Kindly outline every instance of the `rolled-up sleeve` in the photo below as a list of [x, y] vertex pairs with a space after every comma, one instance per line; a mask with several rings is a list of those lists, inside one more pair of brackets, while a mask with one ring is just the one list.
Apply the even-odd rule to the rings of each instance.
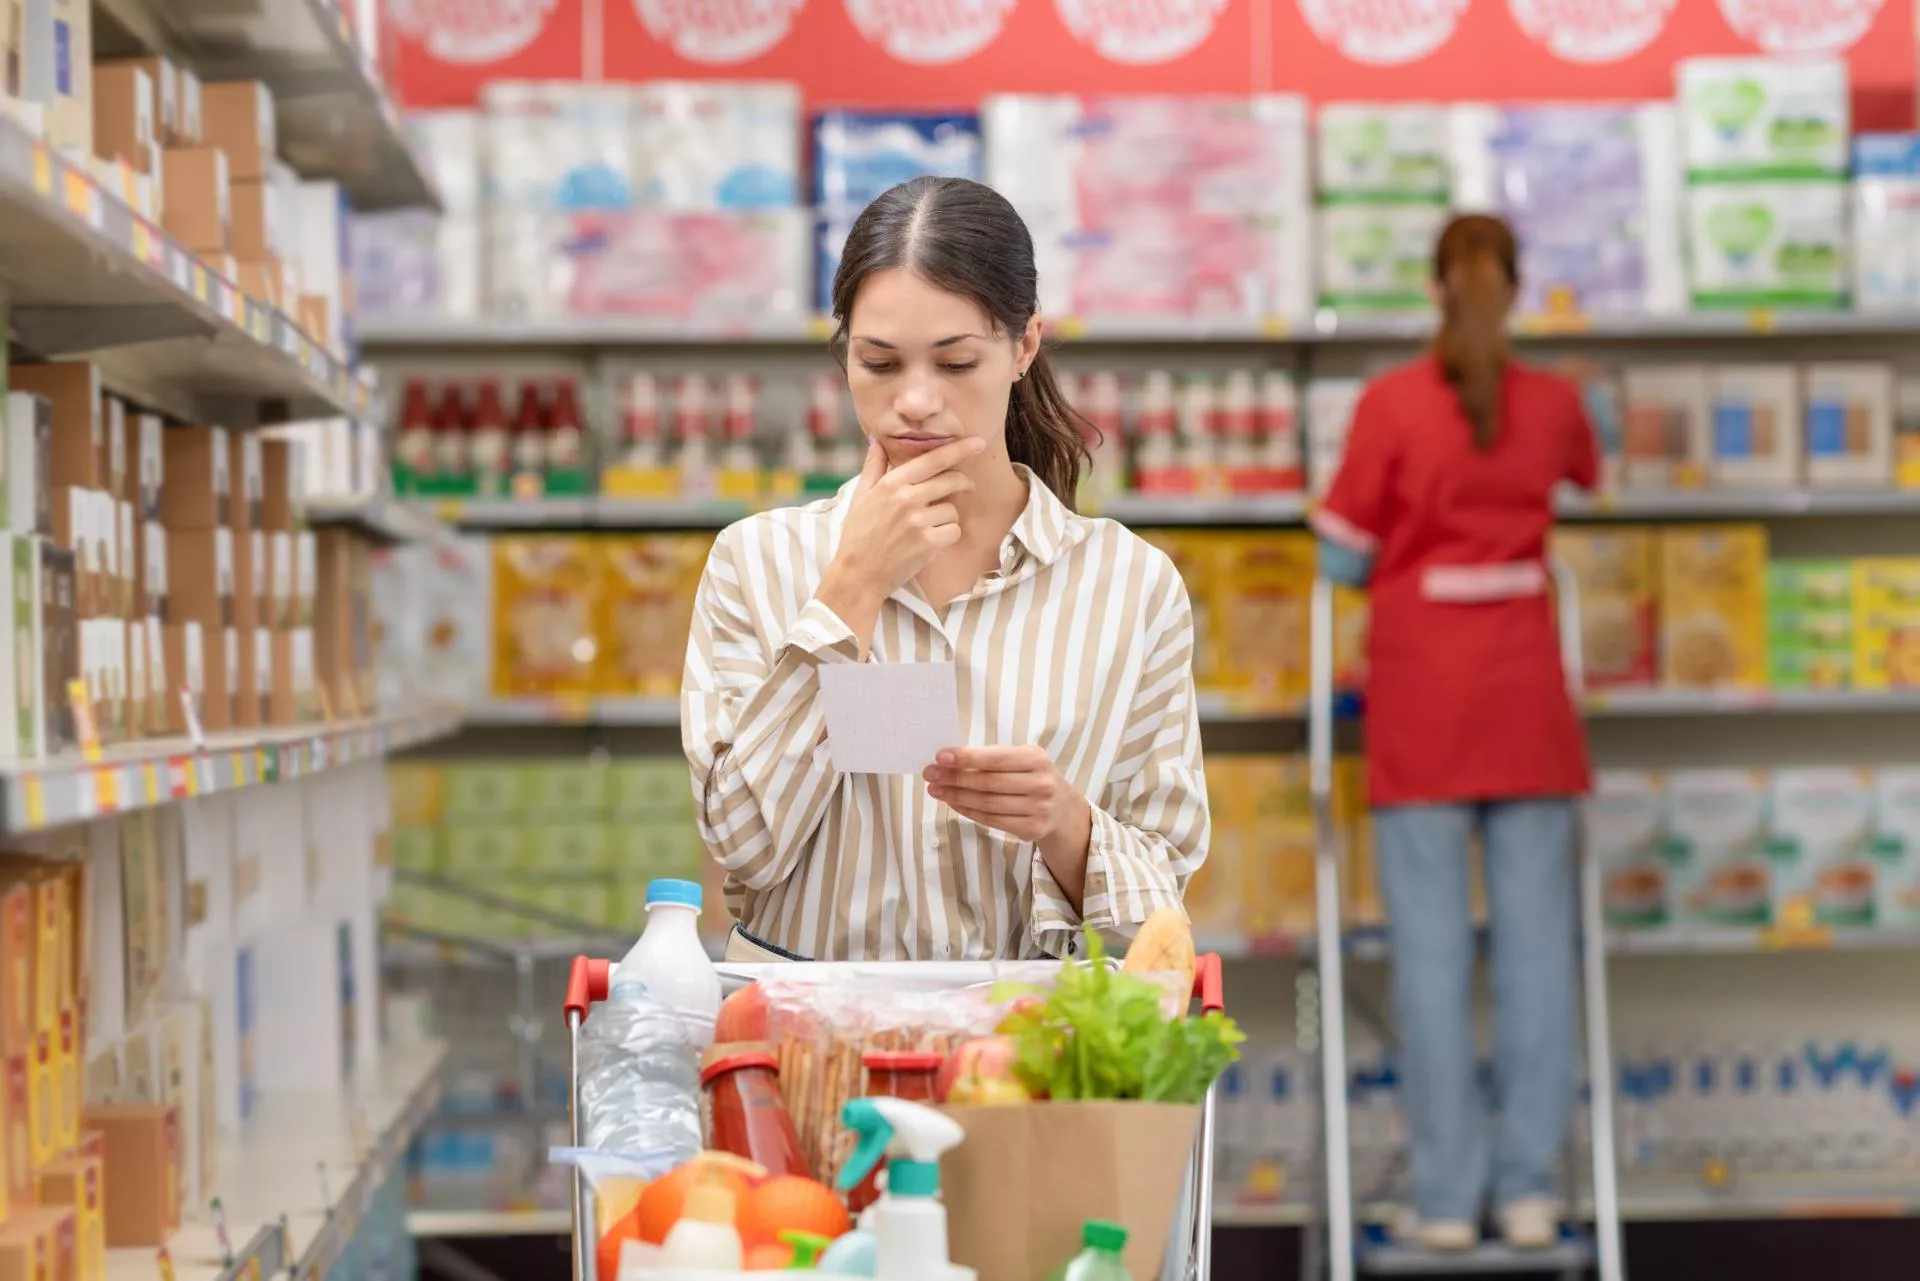
[[696, 599], [680, 696], [683, 748], [690, 765], [698, 825], [703, 842], [735, 883], [764, 891], [792, 877], [843, 776], [829, 764], [816, 674], [821, 663], [859, 661], [858, 641], [838, 616], [817, 601], [809, 602], [771, 643], [756, 625], [750, 603], [765, 596], [764, 578], [774, 567], [750, 555], [736, 526], [722, 534], [710, 556]]
[[1081, 909], [1078, 913], [1036, 850], [1033, 858], [1031, 927], [1035, 943], [1050, 956], [1077, 955], [1084, 925], [1093, 927], [1110, 947], [1121, 951], [1139, 925], [1160, 908], [1181, 908], [1186, 884], [1206, 859], [1210, 828], [1192, 664], [1194, 631], [1187, 593], [1171, 563], [1158, 557], [1163, 571], [1156, 586], [1158, 624], [1150, 632], [1150, 652], [1126, 720], [1123, 740], [1105, 787], [1090, 799], [1092, 824]]

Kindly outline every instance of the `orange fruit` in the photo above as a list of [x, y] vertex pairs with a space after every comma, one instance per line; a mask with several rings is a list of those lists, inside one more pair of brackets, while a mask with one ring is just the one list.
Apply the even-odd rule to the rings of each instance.
[[846, 1234], [852, 1227], [848, 1213], [834, 1193], [821, 1182], [800, 1176], [788, 1175], [770, 1178], [749, 1191], [740, 1203], [737, 1225], [743, 1242], [749, 1248], [779, 1243], [779, 1233], [789, 1230], [809, 1233], [832, 1240]]
[[792, 1261], [793, 1253], [791, 1246], [783, 1244], [754, 1246], [746, 1251], [744, 1261], [744, 1271], [770, 1271], [786, 1269]]
[[737, 1206], [745, 1206], [754, 1181], [747, 1171], [760, 1168], [749, 1163], [716, 1160], [713, 1153], [686, 1163], [647, 1186], [640, 1196], [633, 1214], [639, 1239], [652, 1245], [663, 1245], [668, 1234], [681, 1217], [688, 1191], [703, 1179], [716, 1181], [733, 1193]]

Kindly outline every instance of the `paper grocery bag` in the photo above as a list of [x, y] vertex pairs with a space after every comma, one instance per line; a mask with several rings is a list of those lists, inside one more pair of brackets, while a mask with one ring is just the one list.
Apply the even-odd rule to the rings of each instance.
[[1090, 1218], [1114, 1222], [1128, 1229], [1127, 1264], [1134, 1277], [1158, 1277], [1195, 1140], [1200, 1109], [1194, 1106], [1130, 1102], [1065, 1103], [1039, 1102], [1023, 1106], [945, 1108], [966, 1130], [966, 1139], [942, 1159], [942, 1196], [948, 1209], [950, 1252], [954, 1261], [977, 1270], [980, 1281], [1039, 1281], [1081, 1250], [1083, 1223]]

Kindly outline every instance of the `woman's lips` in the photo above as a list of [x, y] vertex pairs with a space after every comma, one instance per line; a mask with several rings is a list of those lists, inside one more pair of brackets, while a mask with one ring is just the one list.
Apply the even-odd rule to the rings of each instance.
[[897, 443], [916, 448], [933, 448], [950, 442], [954, 437], [929, 433], [901, 433], [891, 438]]

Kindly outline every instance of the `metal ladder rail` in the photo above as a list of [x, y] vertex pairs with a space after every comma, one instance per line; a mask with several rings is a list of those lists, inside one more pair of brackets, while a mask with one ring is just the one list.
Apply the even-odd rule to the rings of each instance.
[[[1320, 977], [1324, 1187], [1327, 1199], [1329, 1281], [1353, 1281], [1356, 1261], [1345, 1034], [1345, 986], [1340, 889], [1341, 847], [1332, 809], [1334, 588], [1328, 580], [1316, 576], [1310, 601], [1309, 764], [1316, 846], [1316, 959]], [[1580, 869], [1580, 923], [1583, 1001], [1589, 1081], [1589, 1146], [1592, 1162], [1595, 1251], [1600, 1281], [1625, 1281], [1615, 1147], [1613, 1074], [1605, 945], [1598, 865], [1586, 852], [1581, 825], [1576, 825], [1576, 854]], [[1570, 693], [1578, 703], [1584, 695], [1585, 676], [1577, 581], [1563, 562], [1549, 561], [1555, 588], [1562, 659]]]

